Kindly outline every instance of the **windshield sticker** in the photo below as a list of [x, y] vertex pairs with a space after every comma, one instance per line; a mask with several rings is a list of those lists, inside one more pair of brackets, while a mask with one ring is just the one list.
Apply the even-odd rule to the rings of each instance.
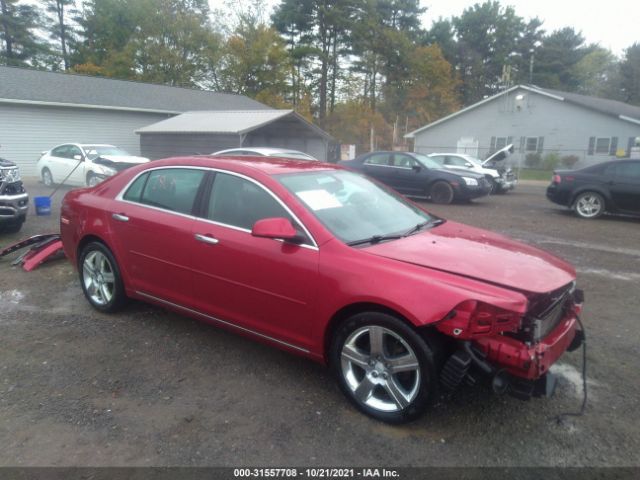
[[299, 192], [296, 194], [308, 207], [315, 211], [326, 209], [342, 207], [342, 203], [334, 196], [325, 190], [308, 190]]

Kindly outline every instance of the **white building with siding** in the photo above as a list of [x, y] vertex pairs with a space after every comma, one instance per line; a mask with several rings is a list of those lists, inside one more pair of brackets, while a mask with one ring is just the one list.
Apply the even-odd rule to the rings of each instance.
[[41, 152], [63, 143], [99, 143], [114, 144], [136, 155], [140, 155], [140, 143], [136, 130], [187, 111], [202, 110], [262, 110], [271, 108], [263, 104], [243, 96], [113, 79], [0, 66], [0, 157], [16, 162], [20, 166], [23, 176], [36, 176], [35, 166]]
[[614, 156], [628, 156], [636, 138], [640, 136], [640, 108], [616, 101], [524, 85], [518, 85], [470, 106], [409, 133], [405, 137], [414, 140], [414, 151], [422, 153], [445, 152], [467, 153], [482, 158], [510, 143], [514, 143], [515, 153], [509, 158], [512, 163], [524, 165], [526, 155], [532, 153], [546, 154], [553, 152], [561, 156], [576, 155], [582, 166], [610, 159]]

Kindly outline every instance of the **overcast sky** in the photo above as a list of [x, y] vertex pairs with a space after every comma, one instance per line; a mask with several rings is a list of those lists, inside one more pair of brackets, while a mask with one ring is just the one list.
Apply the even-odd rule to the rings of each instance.
[[[543, 28], [548, 32], [568, 26], [582, 32], [588, 43], [598, 43], [602, 47], [611, 49], [614, 54], [621, 55], [624, 49], [630, 46], [635, 42], [640, 42], [640, 0], [584, 0], [580, 1], [570, 0], [507, 0], [501, 2], [502, 6], [510, 5], [514, 7], [516, 14], [528, 20], [536, 16], [544, 22]], [[425, 23], [429, 24], [440, 16], [447, 18], [453, 15], [460, 15], [464, 9], [480, 2], [466, 0], [421, 0], [421, 5], [428, 8], [424, 18]]]

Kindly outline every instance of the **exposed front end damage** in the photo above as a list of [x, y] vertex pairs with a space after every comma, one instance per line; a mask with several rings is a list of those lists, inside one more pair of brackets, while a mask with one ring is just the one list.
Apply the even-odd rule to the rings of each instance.
[[528, 309], [523, 315], [474, 301], [462, 302], [435, 326], [442, 333], [455, 339], [442, 371], [440, 381], [445, 391], [453, 391], [463, 383], [475, 384], [487, 378], [496, 393], [509, 393], [521, 399], [527, 399], [533, 396], [551, 396], [555, 387], [555, 377], [548, 370], [566, 351], [573, 351], [581, 345], [584, 337], [578, 319], [584, 298], [581, 290], [573, 283], [546, 294], [529, 295]]

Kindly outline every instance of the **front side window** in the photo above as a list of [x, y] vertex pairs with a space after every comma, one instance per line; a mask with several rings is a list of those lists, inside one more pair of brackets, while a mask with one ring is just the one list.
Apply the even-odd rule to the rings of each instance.
[[287, 218], [295, 225], [291, 216], [266, 190], [252, 182], [237, 176], [223, 173], [217, 173], [214, 182], [207, 209], [206, 218], [224, 224], [248, 230], [252, 229], [254, 224], [259, 220], [267, 218]]
[[463, 158], [454, 156], [446, 156], [445, 159], [444, 164], [447, 165], [462, 167], [465, 167], [468, 162]]
[[[135, 201], [136, 197], [140, 203], [171, 211], [191, 215], [195, 199], [201, 182], [204, 177], [205, 172], [201, 170], [183, 168], [155, 169], [149, 173], [143, 186], [139, 183], [144, 175], [136, 180], [125, 193], [124, 198]], [[139, 198], [137, 196], [136, 189], [142, 188]]]
[[433, 219], [428, 214], [405, 200], [399, 195], [372, 182], [365, 177], [353, 172], [343, 171], [323, 171], [278, 175], [281, 184], [296, 196], [306, 208], [338, 238], [346, 243], [357, 242], [377, 236], [383, 236], [405, 233], [420, 224], [425, 224]]

